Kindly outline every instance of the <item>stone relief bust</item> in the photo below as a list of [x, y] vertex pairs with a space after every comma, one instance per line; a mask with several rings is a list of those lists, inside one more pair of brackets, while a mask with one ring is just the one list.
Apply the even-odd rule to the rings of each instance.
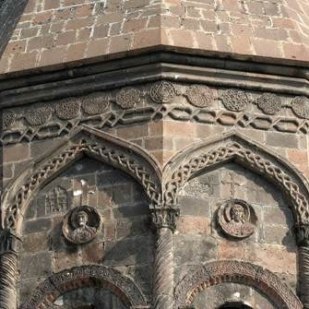
[[74, 208], [68, 212], [64, 219], [62, 230], [64, 237], [70, 242], [77, 245], [82, 244], [89, 242], [95, 238], [101, 224], [101, 220], [99, 215], [97, 211], [93, 207], [87, 206], [80, 206]]
[[244, 201], [235, 199], [224, 202], [220, 207], [217, 214], [217, 220], [219, 225], [224, 233], [228, 236], [240, 239], [248, 237], [254, 233], [256, 220], [256, 216], [253, 209], [249, 204]]

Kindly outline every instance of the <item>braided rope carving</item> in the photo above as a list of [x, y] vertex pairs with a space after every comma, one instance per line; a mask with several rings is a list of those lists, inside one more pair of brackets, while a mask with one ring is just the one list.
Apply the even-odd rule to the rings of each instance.
[[1, 273], [0, 278], [0, 307], [3, 309], [11, 309], [16, 307], [16, 289], [17, 267], [17, 257], [15, 253], [10, 252], [6, 252], [0, 256], [0, 269]]
[[303, 223], [309, 222], [309, 218], [308, 203], [304, 195], [300, 191], [298, 184], [281, 168], [275, 165], [270, 161], [265, 159], [261, 156], [248, 149], [236, 142], [234, 142], [213, 150], [207, 153], [203, 153], [199, 156], [191, 158], [186, 163], [181, 165], [172, 175], [166, 183], [164, 197], [166, 204], [171, 205], [176, 205], [178, 192], [183, 185], [196, 173], [208, 167], [214, 166], [234, 158], [242, 162], [246, 165], [257, 171], [280, 185], [290, 198], [295, 208], [297, 220]]
[[33, 193], [41, 187], [44, 183], [48, 179], [57, 172], [61, 171], [68, 163], [74, 160], [84, 152], [97, 157], [104, 162], [125, 171], [137, 179], [143, 186], [148, 196], [153, 203], [157, 203], [160, 199], [160, 192], [157, 184], [151, 172], [144, 165], [140, 163], [128, 152], [118, 149], [116, 149], [96, 143], [88, 144], [84, 141], [79, 144], [74, 144], [66, 149], [54, 158], [53, 158], [37, 171], [34, 174], [18, 191], [13, 201], [7, 211], [7, 215], [4, 223], [7, 228], [16, 229], [17, 222], [19, 217], [19, 213], [23, 211], [26, 204], [28, 204]]
[[182, 308], [192, 304], [196, 295], [200, 292], [211, 286], [217, 285], [221, 283], [230, 282], [248, 285], [253, 287], [260, 291], [273, 302], [276, 308], [299, 309], [304, 308], [297, 297], [288, 286], [281, 282], [279, 278], [268, 270], [256, 265], [247, 262], [233, 261], [219, 261], [217, 262], [211, 262], [203, 266], [197, 268], [195, 272], [189, 274], [180, 282], [175, 291], [176, 308]]
[[304, 308], [309, 308], [309, 247], [299, 247], [298, 252], [299, 259], [300, 277], [300, 286], [299, 284], [300, 290], [300, 297], [304, 305]]
[[168, 228], [159, 228], [157, 232], [158, 234], [157, 236], [156, 251], [154, 267], [154, 308], [159, 309], [172, 309], [173, 307], [174, 274], [173, 259], [174, 259], [173, 252], [173, 239], [172, 230]]
[[145, 297], [137, 285], [128, 277], [124, 276], [118, 271], [109, 267], [94, 265], [85, 265], [87, 266], [76, 267], [56, 273], [44, 281], [37, 287], [29, 300], [21, 306], [21, 309], [46, 308], [50, 308], [56, 299], [61, 295], [78, 288], [96, 286], [107, 289], [114, 293], [127, 307], [134, 308], [149, 308]]

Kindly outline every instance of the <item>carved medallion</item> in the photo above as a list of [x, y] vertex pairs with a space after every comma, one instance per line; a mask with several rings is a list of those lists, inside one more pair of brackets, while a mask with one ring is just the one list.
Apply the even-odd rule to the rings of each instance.
[[221, 97], [222, 102], [226, 109], [231, 110], [229, 111], [239, 112], [245, 110], [249, 102], [249, 99], [247, 94], [243, 91], [233, 89], [229, 89], [224, 92]]
[[15, 113], [11, 111], [6, 111], [3, 115], [3, 128], [10, 128], [16, 119], [17, 117]]
[[116, 96], [116, 102], [121, 108], [126, 109], [132, 108], [136, 106], [141, 100], [141, 94], [139, 90], [131, 87], [126, 87], [128, 88], [124, 88], [119, 91]]
[[50, 117], [51, 116], [52, 108], [47, 106], [42, 106], [44, 107], [40, 107], [33, 109], [30, 110], [26, 113], [25, 118], [28, 123], [33, 126], [38, 126], [44, 124]]
[[80, 206], [74, 208], [68, 212], [64, 219], [63, 225], [62, 229], [64, 237], [70, 242], [78, 245], [83, 244], [89, 242], [95, 238], [99, 229], [101, 222], [100, 216], [99, 215], [95, 208], [88, 206]]
[[84, 112], [89, 115], [95, 115], [100, 114], [107, 110], [109, 106], [109, 101], [107, 96], [103, 94], [95, 93], [97, 94], [92, 94], [87, 96], [82, 99], [82, 107]]
[[270, 93], [265, 93], [259, 97], [256, 101], [258, 107], [266, 114], [273, 115], [280, 111], [281, 107], [281, 99], [277, 95]]
[[193, 85], [189, 87], [188, 87], [185, 94], [191, 104], [197, 107], [209, 107], [213, 100], [213, 93], [211, 89], [209, 87], [200, 85]]
[[224, 202], [220, 207], [217, 214], [217, 220], [219, 225], [227, 236], [229, 236], [240, 239], [248, 237], [254, 233], [255, 227], [256, 217], [252, 208], [249, 204], [244, 201], [235, 199]]
[[291, 104], [292, 109], [295, 115], [302, 118], [309, 119], [309, 100], [307, 97], [303, 96], [299, 97], [294, 98]]
[[159, 81], [152, 85], [151, 89], [149, 94], [152, 100], [157, 103], [168, 103], [172, 101], [175, 98], [176, 94], [176, 90], [173, 84], [169, 82], [165, 81]]
[[74, 99], [67, 98], [69, 99], [64, 99], [57, 104], [55, 109], [56, 113], [56, 114], [60, 119], [67, 120], [72, 119], [78, 116], [79, 112], [79, 108], [80, 104], [79, 103], [79, 99]]

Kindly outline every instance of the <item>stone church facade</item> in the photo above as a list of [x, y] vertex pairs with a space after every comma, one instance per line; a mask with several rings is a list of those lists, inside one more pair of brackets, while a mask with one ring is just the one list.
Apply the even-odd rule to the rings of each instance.
[[1, 224], [0, 229], [0, 309], [28, 308], [199, 309], [241, 308], [246, 309], [309, 309], [309, 81], [309, 6], [306, 0], [243, 0], [28, 0], [1, 0], [0, 5]]

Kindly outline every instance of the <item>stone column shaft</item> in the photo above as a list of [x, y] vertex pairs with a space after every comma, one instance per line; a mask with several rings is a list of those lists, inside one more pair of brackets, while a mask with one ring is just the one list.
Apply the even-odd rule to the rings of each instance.
[[17, 305], [17, 288], [18, 262], [18, 253], [20, 245], [20, 240], [16, 237], [8, 230], [2, 230], [0, 233], [0, 309], [16, 309]]
[[298, 288], [299, 296], [304, 306], [304, 309], [309, 309], [309, 225], [297, 225], [296, 228], [296, 237], [298, 248], [298, 261], [299, 279], [299, 283]]
[[155, 309], [174, 309], [174, 262], [173, 239], [173, 232], [176, 226], [175, 221], [179, 213], [177, 209], [171, 208], [153, 208], [152, 217], [154, 225], [156, 229], [156, 245], [155, 250], [154, 273], [154, 280], [153, 291], [154, 299], [153, 303]]

